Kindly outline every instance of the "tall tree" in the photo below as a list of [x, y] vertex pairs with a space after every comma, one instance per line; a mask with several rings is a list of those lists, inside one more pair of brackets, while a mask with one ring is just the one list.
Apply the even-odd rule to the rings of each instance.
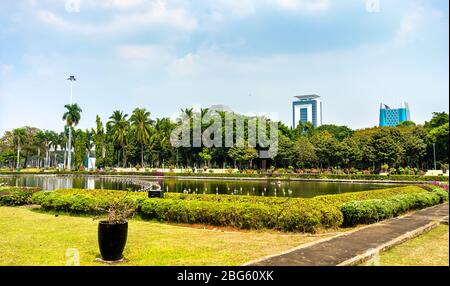
[[37, 167], [40, 168], [41, 166], [41, 149], [43, 146], [45, 139], [45, 133], [42, 131], [40, 130], [35, 134], [34, 138], [33, 138], [36, 145], [37, 151]]
[[[49, 131], [49, 151], [52, 147], [53, 149], [53, 155], [54, 159], [53, 166], [56, 167], [57, 161], [56, 163], [57, 157], [56, 159], [56, 154], [58, 147], [60, 144], [59, 137], [57, 133], [53, 131]], [[49, 160], [51, 161], [51, 157]], [[51, 165], [53, 164], [48, 164]]]
[[64, 155], [63, 164], [64, 168], [66, 167], [67, 153], [68, 135], [67, 137], [68, 130], [66, 130], [67, 128], [67, 126], [64, 127], [65, 131], [61, 132], [58, 136], [59, 137], [59, 141], [62, 151], [63, 149]]
[[96, 119], [96, 129], [92, 130], [95, 149], [96, 165], [99, 166], [104, 166], [105, 162], [106, 152], [105, 132], [104, 130], [103, 123], [100, 118], [97, 114]]
[[64, 106], [67, 110], [64, 114], [62, 119], [66, 121], [66, 125], [69, 127], [68, 146], [68, 155], [67, 170], [71, 171], [71, 161], [72, 139], [72, 128], [73, 126], [77, 126], [81, 118], [81, 114], [82, 110], [77, 104], [69, 104]]
[[135, 134], [137, 141], [141, 146], [141, 167], [144, 167], [144, 145], [148, 143], [151, 136], [152, 130], [152, 122], [150, 118], [150, 112], [143, 108], [136, 108], [133, 112], [132, 116], [130, 118], [132, 130]]
[[26, 132], [24, 128], [18, 128], [13, 130], [14, 140], [14, 142], [17, 148], [17, 161], [16, 168], [19, 169], [20, 167], [20, 157], [21, 145], [23, 145], [25, 140], [26, 134]]
[[111, 120], [107, 123], [112, 133], [112, 137], [118, 147], [119, 147], [118, 152], [118, 164], [120, 164], [120, 151], [122, 151], [124, 165], [126, 163], [125, 154], [125, 146], [127, 142], [127, 135], [129, 127], [129, 123], [127, 119], [128, 115], [129, 114], [125, 114], [121, 111], [114, 111], [113, 115], [109, 119]]

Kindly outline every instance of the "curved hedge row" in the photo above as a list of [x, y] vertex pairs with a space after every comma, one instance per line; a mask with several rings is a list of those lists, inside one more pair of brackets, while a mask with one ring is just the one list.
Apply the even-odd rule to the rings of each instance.
[[[64, 212], [78, 214], [100, 214], [104, 212], [103, 209], [106, 209], [112, 202], [114, 197], [109, 196], [93, 195], [88, 192], [80, 193], [70, 193], [66, 194], [54, 191], [46, 191], [44, 192], [39, 192], [34, 194], [31, 199], [32, 203], [41, 205], [44, 210], [51, 210]], [[136, 196], [132, 196], [124, 198], [133, 208], [139, 208], [145, 198], [144, 197], [140, 198]]]
[[353, 226], [359, 224], [369, 224], [397, 216], [406, 212], [433, 206], [448, 200], [448, 192], [441, 190], [433, 190], [432, 192], [412, 194], [395, 196], [390, 198], [348, 202], [343, 204], [340, 209], [344, 217], [343, 226]]
[[100, 215], [114, 200], [123, 199], [130, 203], [143, 218], [179, 223], [196, 224], [206, 224], [220, 226], [228, 226], [247, 229], [274, 229], [286, 231], [314, 232], [321, 228], [333, 228], [361, 223], [370, 223], [395, 216], [406, 211], [430, 206], [448, 200], [448, 193], [438, 188], [432, 187], [433, 191], [429, 192], [417, 186], [409, 186], [380, 190], [324, 196], [309, 199], [219, 195], [201, 195], [166, 193], [165, 199], [147, 199], [147, 193], [133, 193], [122, 191], [94, 190], [86, 190], [74, 189], [45, 192], [27, 193], [28, 198], [22, 202], [38, 204], [45, 210], [51, 210], [79, 214], [87, 214]]
[[[297, 199], [288, 200], [281, 204], [269, 204], [258, 202], [248, 202], [242, 201], [226, 202], [172, 199], [149, 199], [140, 194], [132, 194], [125, 198], [138, 212], [144, 218], [171, 222], [192, 224], [197, 223], [221, 226], [229, 226], [247, 229], [277, 229], [287, 231], [313, 232], [322, 227], [337, 227], [342, 224], [342, 215], [338, 208], [330, 206], [323, 202]], [[113, 198], [123, 197], [121, 193], [99, 191], [95, 192], [76, 190], [60, 190], [62, 191], [38, 192], [32, 196], [32, 202], [40, 205], [44, 209], [79, 214], [92, 214], [97, 215], [103, 213], [99, 209], [106, 209]]]
[[165, 221], [181, 223], [201, 223], [219, 226], [229, 226], [247, 229], [261, 229], [266, 228], [287, 231], [314, 232], [320, 227], [337, 227], [341, 224], [343, 219], [340, 211], [323, 203], [303, 203], [293, 200], [285, 204], [271, 204], [240, 202], [217, 202], [192, 200], [158, 199], [146, 199], [141, 206], [141, 213], [144, 218]]
[[350, 201], [374, 199], [381, 199], [403, 194], [420, 193], [427, 192], [423, 189], [416, 186], [402, 186], [404, 187], [399, 187], [384, 189], [360, 192], [347, 193], [332, 195], [325, 195], [307, 199], [303, 198], [270, 197], [256, 196], [223, 195], [207, 194], [199, 194], [165, 193], [165, 198], [185, 200], [207, 201], [214, 202], [237, 202], [260, 203], [275, 205], [285, 204], [290, 201], [294, 201], [298, 202], [305, 201], [311, 202], [312, 201], [319, 201], [338, 207], [343, 203]]

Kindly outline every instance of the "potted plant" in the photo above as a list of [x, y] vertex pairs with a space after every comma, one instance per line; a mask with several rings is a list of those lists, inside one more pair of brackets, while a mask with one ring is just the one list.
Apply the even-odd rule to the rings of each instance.
[[127, 242], [128, 226], [128, 219], [133, 216], [135, 209], [127, 202], [123, 199], [112, 202], [106, 209], [99, 208], [108, 214], [107, 219], [100, 220], [98, 226], [98, 242], [102, 260], [109, 262], [119, 261], [123, 259], [123, 251]]

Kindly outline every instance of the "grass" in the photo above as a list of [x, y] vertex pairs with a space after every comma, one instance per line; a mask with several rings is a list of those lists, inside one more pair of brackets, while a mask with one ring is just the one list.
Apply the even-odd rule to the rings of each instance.
[[[379, 258], [379, 265], [382, 266], [449, 266], [449, 226], [441, 225], [431, 231], [382, 253]], [[373, 261], [363, 264], [366, 265], [374, 265]]]
[[[129, 224], [128, 242], [124, 254], [128, 262], [122, 265], [146, 265], [150, 266], [165, 265], [238, 265], [268, 255], [284, 251], [300, 245], [317, 240], [324, 237], [319, 237], [289, 234], [267, 231], [240, 231], [228, 232], [177, 226], [153, 222], [145, 222], [137, 220], [131, 220]], [[67, 258], [65, 257], [67, 249], [75, 248], [80, 252], [80, 265], [103, 265], [93, 261], [99, 256], [97, 240], [97, 222], [90, 218], [44, 214], [24, 208], [0, 207], [0, 241], [0, 266], [24, 265], [28, 266], [37, 265], [65, 265]]]

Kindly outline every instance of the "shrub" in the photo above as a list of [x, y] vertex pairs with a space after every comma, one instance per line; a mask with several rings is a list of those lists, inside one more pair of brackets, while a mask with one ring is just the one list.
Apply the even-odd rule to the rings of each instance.
[[314, 232], [320, 227], [338, 227], [342, 222], [342, 216], [338, 209], [334, 208], [328, 208], [322, 203], [315, 204], [311, 203], [299, 203], [294, 201], [290, 201], [286, 204], [274, 204], [270, 205], [261, 203], [237, 202], [222, 201], [221, 202], [192, 200], [168, 199], [146, 199], [141, 206], [141, 213], [144, 218], [165, 221], [190, 224], [199, 223], [221, 226], [229, 226], [247, 229], [260, 229], [267, 228], [288, 231]]
[[[116, 198], [126, 198], [143, 218], [180, 223], [195, 224], [206, 224], [220, 226], [228, 226], [246, 229], [274, 229], [286, 231], [314, 232], [321, 228], [335, 228], [341, 226], [344, 221], [341, 205], [353, 201], [375, 201], [369, 206], [362, 209], [370, 214], [364, 213], [364, 217], [376, 217], [375, 222], [382, 217], [389, 217], [408, 210], [413, 207], [418, 208], [430, 205], [429, 201], [418, 200], [414, 205], [398, 200], [399, 195], [415, 195], [432, 194], [419, 187], [415, 186], [402, 187], [380, 190], [324, 196], [309, 199], [299, 198], [217, 195], [211, 194], [199, 195], [195, 194], [165, 193], [165, 199], [147, 199], [147, 193], [137, 193], [121, 191], [69, 189], [35, 193], [32, 197], [32, 202], [40, 205], [45, 209], [80, 214], [100, 214], [99, 209], [106, 209]], [[437, 199], [442, 200], [439, 194], [433, 194]], [[393, 199], [388, 203], [383, 202], [389, 198]]]
[[442, 189], [438, 187], [433, 187], [431, 191], [440, 197], [440, 203], [441, 203], [445, 202], [449, 200], [449, 193], [443, 189]]
[[15, 187], [0, 187], [0, 205], [5, 206], [17, 206], [29, 204], [32, 195], [40, 190], [40, 188]]
[[91, 191], [72, 189], [74, 190], [63, 190], [39, 192], [36, 193], [30, 198], [33, 203], [41, 205], [42, 208], [46, 210], [51, 210], [77, 214], [94, 214], [96, 215], [104, 213], [104, 210], [108, 208], [116, 199], [122, 198], [134, 208], [138, 208], [143, 200], [145, 199], [144, 194], [139, 195], [136, 193], [129, 193], [121, 191], [102, 191], [104, 190]]
[[340, 208], [344, 218], [343, 226], [352, 226], [358, 224], [368, 224], [377, 222], [386, 219], [394, 217], [411, 210], [419, 209], [429, 207], [440, 203], [442, 200], [441, 196], [434, 192], [430, 193], [421, 193], [402, 195], [384, 199], [376, 199], [361, 201], [355, 201], [344, 203]]

